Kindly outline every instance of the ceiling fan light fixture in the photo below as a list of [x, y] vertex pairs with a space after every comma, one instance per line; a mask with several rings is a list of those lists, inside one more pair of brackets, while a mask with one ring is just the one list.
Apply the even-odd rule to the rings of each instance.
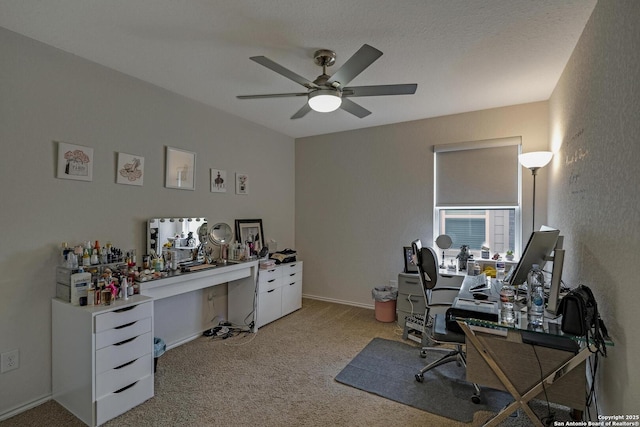
[[327, 89], [318, 89], [308, 94], [308, 104], [314, 111], [321, 112], [331, 112], [336, 110], [340, 107], [342, 102], [339, 91]]

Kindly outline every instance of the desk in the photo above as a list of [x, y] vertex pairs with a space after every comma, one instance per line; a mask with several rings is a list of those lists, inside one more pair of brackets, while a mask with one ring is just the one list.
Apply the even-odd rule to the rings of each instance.
[[[204, 289], [228, 283], [226, 300], [217, 301], [215, 314], [224, 314], [226, 304], [227, 318], [230, 322], [240, 325], [254, 323], [253, 333], [257, 331], [256, 320], [256, 302], [258, 261], [246, 261], [185, 273], [175, 272], [164, 278], [144, 282], [140, 282], [140, 294], [154, 298], [154, 328], [156, 335], [164, 339], [169, 349], [196, 338], [211, 324], [211, 307], [209, 303], [213, 304], [213, 297], [202, 294]], [[226, 289], [220, 288], [218, 293], [222, 294]]]
[[[562, 350], [522, 343], [521, 331], [529, 330], [526, 319], [526, 312], [520, 311], [516, 325], [506, 327], [497, 322], [475, 320], [470, 318], [457, 318], [457, 322], [465, 334], [467, 342], [467, 380], [477, 384], [508, 391], [516, 400], [484, 425], [495, 426], [518, 408], [522, 408], [536, 426], [543, 425], [530, 408], [528, 402], [534, 398], [545, 399], [581, 410], [585, 405], [586, 385], [586, 375], [585, 360], [592, 354], [584, 344], [577, 353]], [[536, 330], [536, 334], [562, 335], [559, 325], [559, 319], [546, 319], [543, 328]], [[464, 299], [472, 298], [469, 288], [476, 284], [475, 277], [466, 277], [458, 297]], [[486, 292], [488, 297], [487, 301], [497, 301], [499, 297], [498, 285], [494, 283]], [[484, 333], [477, 329], [485, 327], [489, 329], [498, 328], [498, 334]]]

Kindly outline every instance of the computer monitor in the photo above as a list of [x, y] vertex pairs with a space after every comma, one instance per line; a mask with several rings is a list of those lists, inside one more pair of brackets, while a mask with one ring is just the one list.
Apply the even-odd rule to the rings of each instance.
[[[554, 262], [547, 306], [547, 311], [556, 316], [560, 290], [562, 269], [564, 257], [564, 250], [562, 250], [562, 236], [559, 236], [559, 230], [552, 229], [548, 227], [544, 227], [539, 231], [534, 231], [531, 235], [520, 259], [517, 265], [510, 271], [506, 280], [511, 286], [518, 286], [526, 282], [528, 273], [534, 264], [538, 264], [542, 270], [547, 261], [554, 261]], [[554, 257], [550, 256], [553, 251]]]
[[559, 235], [559, 230], [546, 230], [544, 231], [536, 231], [532, 232], [522, 255], [518, 263], [509, 274], [508, 283], [512, 286], [518, 286], [526, 282], [528, 273], [534, 264], [538, 264], [542, 270], [549, 256], [554, 249]]
[[554, 249], [552, 260], [553, 260], [552, 277], [546, 310], [554, 316], [558, 316], [558, 312], [562, 282], [562, 274], [565, 252], [563, 248], [563, 244], [564, 236], [559, 236]]

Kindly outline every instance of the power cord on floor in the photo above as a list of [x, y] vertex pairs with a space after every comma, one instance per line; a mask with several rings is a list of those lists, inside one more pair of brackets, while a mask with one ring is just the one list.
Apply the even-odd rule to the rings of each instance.
[[546, 402], [547, 408], [547, 416], [539, 419], [546, 426], [550, 426], [554, 424], [555, 418], [555, 412], [552, 412], [546, 388], [544, 381], [544, 374], [542, 369], [541, 362], [537, 353], [535, 345], [531, 345], [532, 348], [537, 361], [540, 373], [540, 379], [542, 384]]
[[247, 326], [238, 326], [226, 321], [221, 321], [218, 326], [212, 328], [204, 331], [202, 335], [206, 337], [209, 337], [215, 340], [225, 340], [232, 337], [237, 336], [243, 333], [248, 334], [252, 333], [254, 322]]

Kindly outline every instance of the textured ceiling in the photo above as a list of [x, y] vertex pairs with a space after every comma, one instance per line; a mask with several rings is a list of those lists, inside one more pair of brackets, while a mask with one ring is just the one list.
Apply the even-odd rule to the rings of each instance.
[[[316, 135], [548, 99], [595, 5], [596, 0], [395, 0], [109, 0], [0, 0], [0, 26], [294, 137]], [[313, 52], [321, 47], [337, 51], [336, 65], [328, 70], [330, 75], [366, 42], [385, 54], [351, 82], [352, 86], [404, 83], [418, 83], [416, 95], [352, 98], [373, 113], [362, 120], [342, 110], [331, 113], [312, 112], [297, 121], [289, 118], [305, 103], [305, 98], [238, 100], [235, 95], [305, 91], [301, 86], [250, 60], [251, 56], [262, 55], [313, 81], [322, 71], [312, 60]]]

